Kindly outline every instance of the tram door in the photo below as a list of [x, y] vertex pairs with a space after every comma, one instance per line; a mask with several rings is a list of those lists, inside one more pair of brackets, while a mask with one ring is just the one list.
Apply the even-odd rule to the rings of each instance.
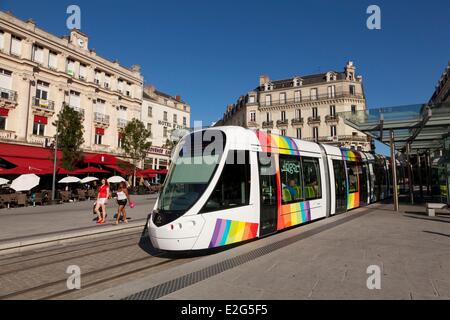
[[361, 164], [362, 171], [360, 177], [360, 186], [361, 190], [360, 201], [360, 206], [364, 206], [368, 204], [368, 180], [369, 182], [368, 175], [368, 166], [365, 162]]
[[345, 170], [344, 161], [340, 160], [333, 160], [333, 167], [335, 176], [336, 204], [336, 214], [346, 212], [347, 210], [347, 189], [346, 174]]
[[278, 192], [277, 188], [276, 165], [274, 154], [269, 156], [267, 153], [259, 153], [259, 167], [260, 189], [260, 199], [261, 203], [260, 216], [260, 236], [262, 236], [274, 233], [277, 229], [277, 196]]

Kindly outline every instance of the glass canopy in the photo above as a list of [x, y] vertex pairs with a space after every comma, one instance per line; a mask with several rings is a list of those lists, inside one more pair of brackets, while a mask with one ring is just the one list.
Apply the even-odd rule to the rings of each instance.
[[405, 151], [405, 147], [409, 142], [412, 152], [417, 152], [421, 150], [432, 150], [444, 149], [444, 139], [450, 135], [450, 102], [438, 104], [420, 104], [383, 108], [371, 108], [354, 112], [343, 112], [339, 113], [346, 124], [386, 144], [390, 143], [390, 131], [392, 130], [394, 134], [395, 148], [400, 151]]

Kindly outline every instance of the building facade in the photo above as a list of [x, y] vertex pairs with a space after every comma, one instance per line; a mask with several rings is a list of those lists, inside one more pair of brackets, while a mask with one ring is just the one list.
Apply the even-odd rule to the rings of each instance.
[[182, 100], [180, 96], [171, 96], [158, 90], [153, 86], [149, 85], [144, 87], [143, 93], [142, 112], [141, 119], [151, 133], [151, 138], [152, 146], [149, 151], [149, 155], [145, 161], [145, 168], [160, 169], [167, 169], [169, 162], [171, 153], [171, 149], [168, 144], [171, 139], [171, 135], [174, 130], [187, 129], [190, 127], [190, 108], [189, 104]]
[[267, 75], [260, 76], [259, 86], [245, 95], [240, 97], [235, 104], [228, 105], [222, 119], [216, 123], [216, 126], [225, 125], [234, 125], [257, 129], [305, 140], [314, 141], [367, 151], [373, 147], [370, 138], [346, 125], [338, 115], [339, 112], [354, 112], [366, 109], [366, 101], [361, 76], [357, 76], [355, 67], [351, 61], [346, 64], [343, 72], [331, 71], [325, 73], [295, 77], [283, 80], [270, 80]]
[[143, 79], [138, 64], [126, 69], [116, 61], [110, 61], [97, 55], [95, 50], [89, 48], [89, 37], [78, 30], [71, 30], [70, 36], [58, 37], [38, 28], [33, 20], [23, 21], [6, 12], [0, 12], [0, 141], [43, 146], [52, 141], [56, 130], [52, 124], [63, 106], [68, 105], [83, 115], [84, 135], [84, 151], [121, 155], [121, 131], [132, 118], [141, 118]]
[[435, 91], [432, 96], [430, 100], [430, 103], [437, 103], [450, 102], [450, 61], [449, 61], [445, 69], [437, 83], [435, 89]]

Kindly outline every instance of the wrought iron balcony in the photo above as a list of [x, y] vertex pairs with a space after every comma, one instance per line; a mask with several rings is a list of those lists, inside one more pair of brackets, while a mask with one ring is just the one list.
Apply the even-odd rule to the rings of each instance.
[[303, 125], [304, 121], [303, 117], [299, 118], [296, 118], [291, 120], [291, 123], [293, 126], [298, 125]]
[[102, 113], [95, 112], [94, 115], [94, 122], [101, 123], [99, 124], [109, 125], [110, 120], [109, 116]]
[[370, 140], [368, 136], [350, 135], [341, 135], [339, 136], [338, 137], [339, 141], [346, 141], [363, 142], [370, 142]]
[[79, 107], [70, 106], [70, 107], [81, 114], [84, 119], [85, 114], [85, 110], [83, 108]]
[[123, 129], [127, 126], [128, 122], [128, 120], [119, 118], [117, 120], [117, 126], [119, 129]]
[[262, 128], [273, 128], [273, 122], [272, 120], [270, 121], [264, 121], [262, 124]]
[[247, 124], [248, 127], [258, 127], [258, 123], [255, 121], [248, 121]]
[[325, 120], [325, 122], [339, 122], [339, 117], [336, 115], [326, 115]]
[[264, 107], [274, 106], [287, 105], [298, 104], [317, 101], [321, 101], [333, 99], [346, 98], [364, 99], [364, 95], [357, 93], [352, 93], [349, 91], [340, 91], [333, 94], [328, 94], [308, 95], [304, 96], [290, 99], [269, 101], [261, 101], [259, 106]]
[[277, 126], [280, 127], [284, 127], [288, 126], [289, 121], [287, 120], [289, 119], [285, 119], [283, 120], [277, 120]]
[[322, 122], [321, 121], [321, 120], [320, 116], [316, 116], [318, 117], [309, 117], [308, 120], [308, 124], [313, 124]]
[[48, 111], [54, 112], [55, 108], [55, 104], [54, 101], [50, 100], [42, 99], [37, 97], [33, 97], [32, 102], [33, 100], [33, 107], [38, 108], [43, 110]]
[[0, 99], [5, 102], [8, 102], [13, 103], [17, 102], [17, 92], [15, 91], [9, 90], [4, 88], [0, 88]]

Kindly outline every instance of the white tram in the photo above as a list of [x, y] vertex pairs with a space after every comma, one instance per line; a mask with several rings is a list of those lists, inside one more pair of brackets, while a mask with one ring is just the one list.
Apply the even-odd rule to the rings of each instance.
[[224, 246], [268, 235], [281, 230], [337, 214], [387, 198], [390, 194], [388, 162], [384, 157], [354, 150], [349, 150], [238, 127], [218, 127], [197, 131], [187, 135], [179, 142], [173, 153], [171, 166], [148, 223], [149, 235], [153, 245], [161, 250], [176, 251], [199, 250]]

